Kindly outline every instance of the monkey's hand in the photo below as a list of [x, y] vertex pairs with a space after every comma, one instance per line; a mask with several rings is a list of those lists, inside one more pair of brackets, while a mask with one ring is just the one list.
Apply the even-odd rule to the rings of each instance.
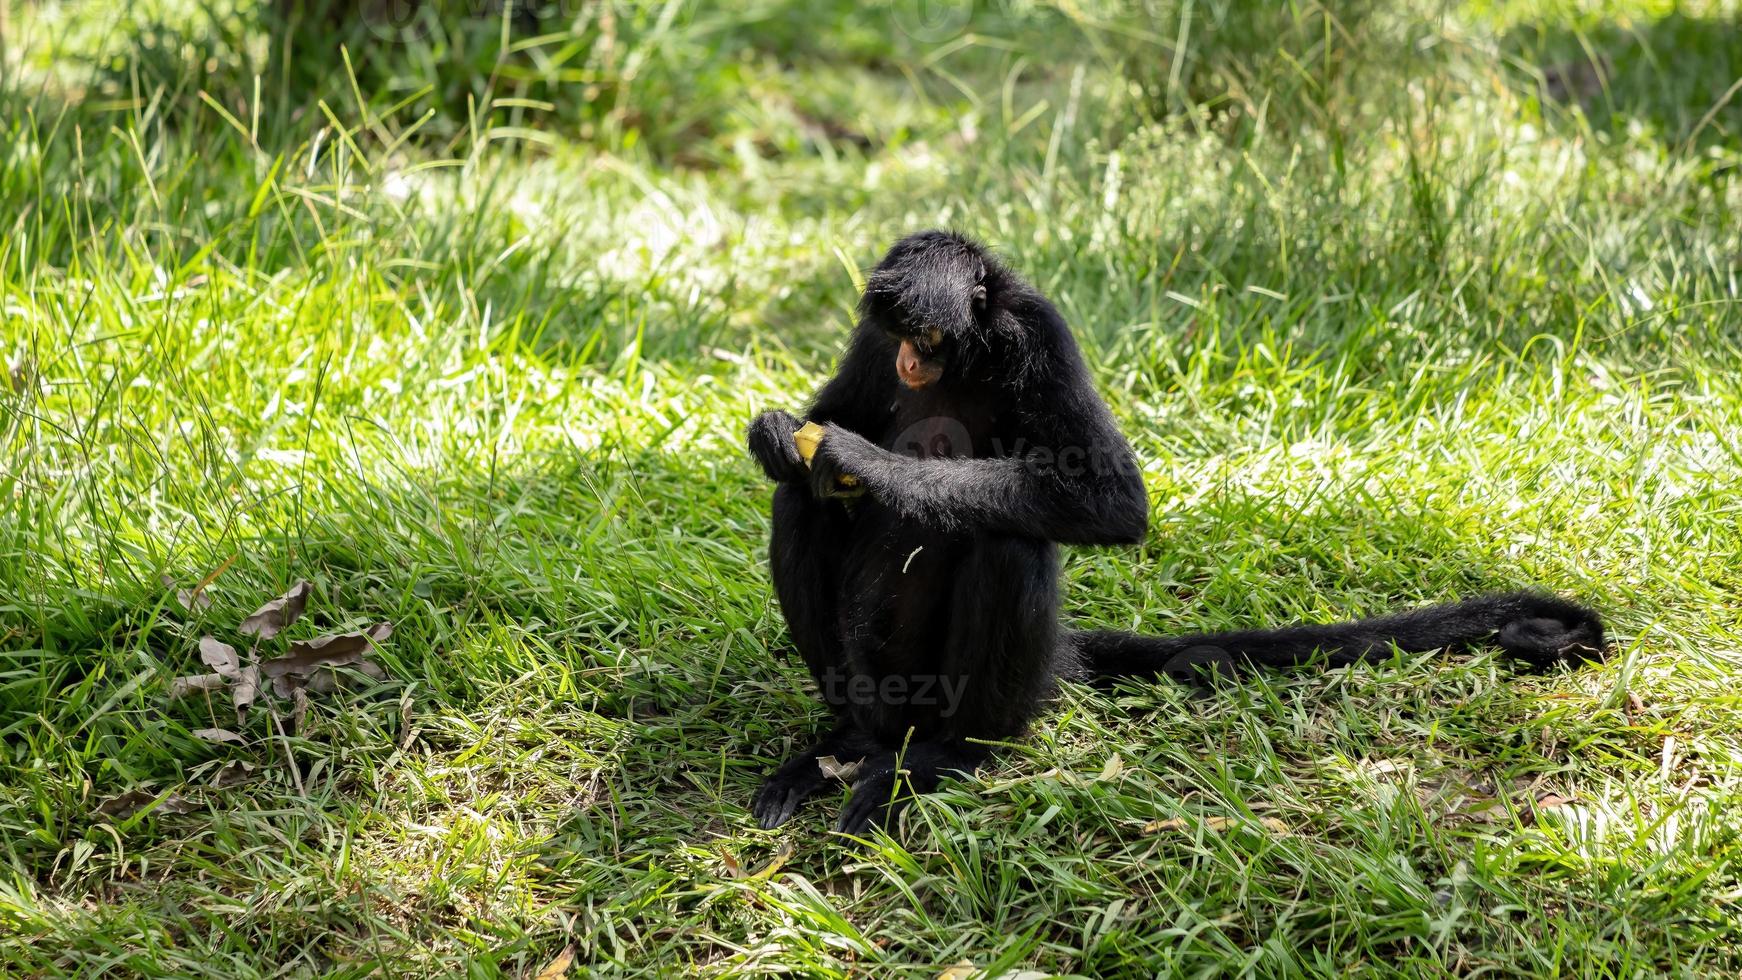
[[[859, 435], [831, 424], [825, 437], [820, 440], [810, 461], [809, 481], [813, 494], [818, 498], [852, 496], [862, 491], [855, 483], [875, 489], [877, 483], [888, 469], [892, 454]], [[856, 478], [845, 487], [841, 486], [841, 478], [848, 476]]]
[[770, 479], [779, 482], [798, 482], [806, 480], [809, 474], [793, 440], [793, 434], [800, 426], [800, 422], [787, 412], [775, 410], [766, 412], [756, 417], [750, 425], [748, 433], [748, 448]]

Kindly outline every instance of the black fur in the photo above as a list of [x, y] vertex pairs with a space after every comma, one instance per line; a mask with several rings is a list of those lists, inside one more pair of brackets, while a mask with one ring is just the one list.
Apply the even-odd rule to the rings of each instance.
[[[1332, 665], [1377, 656], [1493, 642], [1534, 668], [1603, 650], [1602, 626], [1592, 610], [1531, 592], [1497, 595], [1355, 623], [1162, 639], [1120, 633], [1067, 631], [1058, 626], [1058, 544], [1135, 544], [1147, 530], [1148, 501], [1130, 450], [1091, 384], [1077, 347], [1053, 304], [973, 242], [955, 234], [925, 231], [897, 242], [868, 279], [856, 330], [837, 374], [819, 392], [805, 417], [829, 428], [808, 469], [791, 441], [800, 421], [782, 411], [764, 413], [750, 425], [749, 449], [776, 483], [770, 556], [776, 591], [795, 643], [836, 716], [830, 733], [768, 777], [751, 806], [762, 827], [778, 827], [827, 782], [818, 758], [856, 764], [854, 794], [837, 827], [852, 833], [893, 818], [904, 792], [929, 792], [945, 773], [973, 771], [988, 753], [982, 741], [1020, 736], [1062, 678], [1084, 680], [1130, 675], [1163, 675], [1190, 681], [1206, 673], [1296, 665], [1322, 653]], [[916, 391], [901, 384], [893, 363], [904, 338], [944, 366], [941, 379]], [[842, 475], [857, 477], [862, 495], [843, 495]]]

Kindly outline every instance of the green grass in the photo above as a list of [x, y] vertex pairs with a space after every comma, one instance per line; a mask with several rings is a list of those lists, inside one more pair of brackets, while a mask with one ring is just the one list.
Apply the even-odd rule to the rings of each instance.
[[[439, 37], [334, 55], [340, 27], [263, 31], [251, 6], [13, 4], [0, 53], [0, 447], [0, 975], [530, 975], [572, 943], [579, 972], [929, 976], [965, 960], [993, 975], [1733, 977], [1742, 967], [1742, 286], [1742, 10], [1734, 3], [1504, 3], [1435, 7], [1195, 5], [990, 4], [966, 36], [911, 31], [911, 4], [640, 5], [528, 39], [486, 19], [452, 21]], [[939, 224], [987, 239], [1065, 311], [1144, 466], [1152, 532], [1141, 548], [1074, 551], [1067, 564], [1066, 610], [1081, 622], [1165, 632], [1335, 618], [1534, 583], [1594, 602], [1615, 633], [1607, 665], [1525, 678], [1485, 654], [1264, 679], [1205, 701], [1162, 683], [1076, 688], [983, 774], [920, 803], [903, 833], [863, 848], [826, 834], [833, 796], [774, 834], [753, 829], [745, 808], [757, 780], [822, 721], [771, 597], [764, 565], [768, 491], [740, 446], [754, 412], [803, 403], [850, 326], [856, 278], [897, 235]], [[240, 727], [222, 699], [168, 700], [170, 679], [201, 670], [195, 647], [301, 577], [317, 585], [298, 637], [390, 619], [386, 683], [316, 698], [301, 728], [281, 734], [258, 707]], [[104, 814], [101, 801], [141, 788], [191, 799], [191, 813]], [[213, 574], [208, 611], [186, 612], [160, 578], [188, 587]], [[236, 726], [247, 744], [209, 744], [193, 730]], [[241, 785], [214, 785], [220, 766], [254, 765]]]

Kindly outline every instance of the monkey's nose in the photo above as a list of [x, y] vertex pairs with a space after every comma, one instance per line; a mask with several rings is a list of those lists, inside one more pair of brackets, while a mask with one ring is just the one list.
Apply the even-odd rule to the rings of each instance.
[[897, 353], [896, 368], [898, 375], [904, 384], [911, 389], [917, 390], [936, 380], [942, 373], [941, 365], [930, 363], [920, 356], [911, 341], [903, 340]]

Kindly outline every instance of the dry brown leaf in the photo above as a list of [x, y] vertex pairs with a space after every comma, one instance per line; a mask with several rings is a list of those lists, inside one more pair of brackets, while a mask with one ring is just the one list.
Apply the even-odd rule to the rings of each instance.
[[[167, 574], [160, 576], [160, 581], [166, 589], [173, 589], [176, 601], [185, 611], [197, 614], [205, 612], [213, 605], [213, 598], [203, 590], [210, 580], [203, 581], [191, 589], [177, 588], [173, 578]], [[227, 561], [225, 566], [220, 566], [219, 572], [228, 565]]]
[[308, 695], [305, 690], [298, 688], [292, 691], [292, 697], [293, 705], [290, 720], [293, 728], [300, 731], [309, 707]]
[[230, 681], [238, 680], [240, 676], [240, 663], [235, 649], [227, 644], [223, 643], [208, 635], [200, 638], [198, 645], [202, 662], [213, 669], [217, 674]]
[[746, 875], [738, 859], [728, 850], [722, 847], [720, 851], [721, 857], [729, 876], [735, 879], [743, 879]]
[[126, 820], [148, 809], [161, 814], [184, 814], [195, 808], [193, 803], [176, 793], [159, 794], [152, 790], [142, 788], [129, 791], [104, 801], [96, 808], [99, 815]]
[[243, 620], [237, 630], [243, 634], [257, 636], [263, 640], [276, 636], [282, 629], [296, 621], [302, 614], [312, 590], [312, 584], [305, 580], [297, 582], [287, 593], [264, 604]]
[[291, 652], [260, 662], [260, 672], [274, 680], [293, 674], [308, 675], [323, 667], [344, 667], [349, 663], [357, 663], [369, 649], [369, 634], [330, 634], [307, 641], [292, 642]]
[[1535, 824], [1540, 816], [1554, 810], [1568, 805], [1574, 802], [1574, 798], [1550, 792], [1537, 797], [1529, 808], [1523, 810], [1519, 815], [1520, 823], [1525, 826], [1531, 826]]
[[245, 737], [231, 730], [219, 728], [206, 728], [192, 731], [192, 734], [196, 737], [209, 742], [217, 743], [246, 744], [247, 741]]
[[843, 781], [850, 781], [858, 772], [862, 764], [862, 760], [855, 760], [843, 763], [833, 755], [817, 757], [817, 762], [824, 779], [837, 779]]
[[1625, 715], [1629, 725], [1638, 725], [1642, 716], [1646, 713], [1646, 704], [1637, 692], [1628, 691]]
[[569, 944], [562, 949], [557, 956], [544, 966], [536, 975], [534, 980], [564, 980], [567, 976], [574, 959], [574, 951], [573, 944]]
[[199, 692], [218, 690], [223, 688], [226, 682], [223, 675], [215, 674], [182, 676], [173, 679], [169, 686], [169, 697], [174, 700]]
[[[309, 678], [306, 687], [309, 692], [320, 694], [331, 693], [341, 688], [351, 688], [359, 686], [352, 678], [348, 678], [336, 670], [319, 670]], [[384, 681], [388, 675], [384, 668], [373, 661], [365, 659], [349, 666], [348, 670], [355, 671], [375, 681]]]
[[211, 778], [211, 786], [221, 789], [228, 788], [250, 781], [258, 766], [242, 760], [232, 760], [217, 769]]
[[306, 675], [324, 667], [345, 666], [359, 662], [374, 644], [391, 636], [391, 624], [382, 623], [366, 631], [327, 635], [310, 640], [293, 642], [287, 655], [263, 661], [259, 667], [265, 676], [275, 679], [288, 675]]
[[240, 719], [258, 698], [260, 686], [260, 672], [257, 666], [250, 665], [240, 671], [238, 680], [232, 691], [233, 704]]

